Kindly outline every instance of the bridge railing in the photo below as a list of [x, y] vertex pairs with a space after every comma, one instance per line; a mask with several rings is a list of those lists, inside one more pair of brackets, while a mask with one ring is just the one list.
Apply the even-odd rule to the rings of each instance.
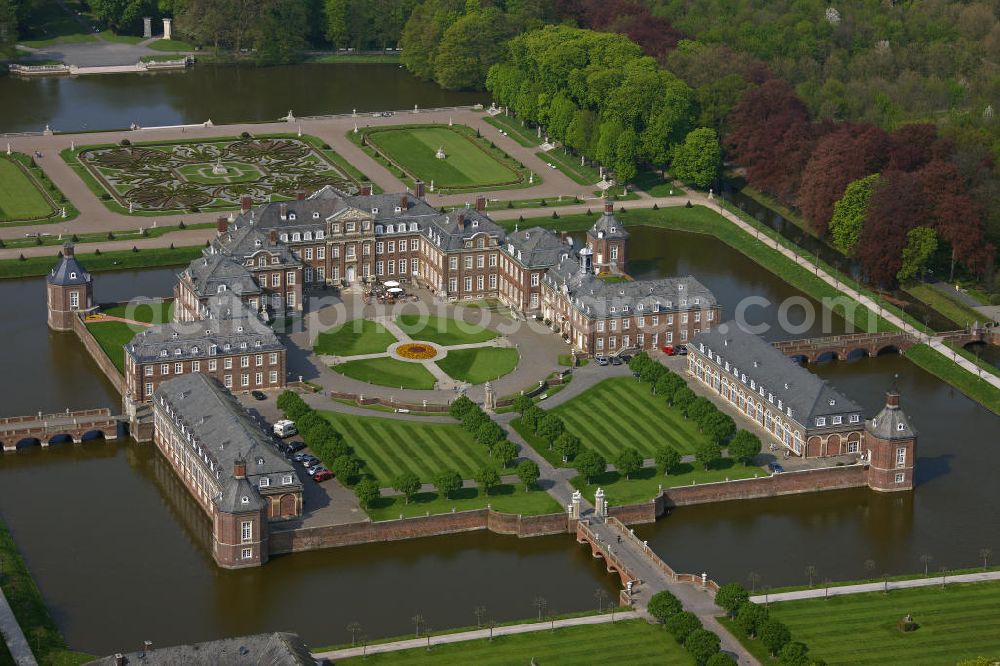
[[0, 425], [7, 424], [31, 422], [44, 422], [58, 419], [75, 418], [97, 416], [111, 417], [111, 410], [108, 408], [96, 408], [92, 409], [78, 410], [73, 411], [67, 410], [65, 412], [45, 414], [39, 413], [34, 415], [26, 416], [0, 417]]
[[828, 346], [843, 343], [859, 343], [899, 339], [907, 339], [911, 337], [906, 333], [897, 331], [895, 332], [887, 332], [844, 334], [832, 336], [778, 341], [771, 343], [776, 348], [781, 349], [802, 346], [823, 345]]
[[678, 574], [649, 547], [646, 541], [640, 539], [623, 523], [618, 518], [608, 517], [606, 523], [621, 534], [624, 539], [638, 547], [649, 560], [663, 573], [671, 580], [678, 582], [687, 582], [710, 590], [714, 593], [718, 591], [719, 586], [714, 580], [706, 579], [699, 575], [693, 574]]
[[631, 580], [636, 581], [641, 581], [640, 577], [628, 567], [620, 557], [610, 550], [610, 544], [604, 544], [600, 539], [597, 534], [590, 529], [586, 522], [582, 520], [578, 522], [578, 528], [593, 546], [600, 550], [605, 559], [609, 563]]

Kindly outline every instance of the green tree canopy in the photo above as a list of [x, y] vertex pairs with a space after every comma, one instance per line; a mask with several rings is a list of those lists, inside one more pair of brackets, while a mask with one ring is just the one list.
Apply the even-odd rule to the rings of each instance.
[[579, 437], [568, 432], [564, 432], [555, 439], [554, 448], [559, 455], [566, 461], [572, 460], [579, 452], [582, 446], [581, 441]]
[[491, 447], [491, 455], [501, 468], [507, 467], [511, 462], [517, 458], [518, 452], [517, 446], [512, 442], [506, 439], [502, 439]]
[[717, 133], [714, 129], [702, 127], [688, 133], [683, 143], [674, 150], [674, 155], [671, 167], [673, 175], [684, 182], [692, 183], [701, 189], [705, 189], [715, 181], [721, 167], [722, 153]]
[[719, 636], [712, 632], [702, 627], [691, 632], [684, 642], [684, 647], [694, 658], [697, 664], [705, 664], [710, 657], [719, 652], [720, 640]]
[[673, 635], [677, 642], [683, 644], [691, 633], [703, 627], [698, 617], [694, 613], [687, 611], [683, 611], [673, 615], [666, 620], [664, 624], [667, 631]]
[[640, 453], [634, 448], [629, 447], [623, 449], [615, 456], [614, 463], [618, 472], [625, 475], [626, 479], [628, 479], [642, 468], [643, 459]]
[[491, 490], [500, 484], [500, 474], [496, 467], [492, 465], [486, 465], [479, 469], [475, 474], [474, 479], [484, 491], [487, 496]]
[[362, 507], [366, 509], [370, 507], [373, 502], [380, 497], [380, 490], [379, 485], [373, 478], [364, 478], [356, 484], [354, 488], [355, 494], [359, 501]]
[[927, 263], [937, 250], [938, 244], [937, 233], [931, 228], [924, 226], [918, 226], [907, 232], [907, 241], [902, 254], [902, 262], [896, 278], [901, 282], [905, 282], [911, 280], [923, 271]]
[[671, 617], [681, 612], [683, 609], [682, 605], [678, 598], [668, 591], [660, 591], [651, 596], [647, 605], [647, 610], [654, 619], [661, 623], [665, 622]]
[[336, 458], [330, 468], [336, 477], [345, 485], [351, 485], [356, 481], [361, 469], [360, 461], [356, 458], [350, 455], [345, 454]]
[[434, 475], [432, 483], [440, 495], [447, 499], [451, 498], [452, 494], [461, 488], [463, 483], [462, 477], [457, 471], [446, 469], [438, 472]]
[[656, 450], [655, 458], [657, 469], [661, 474], [668, 475], [681, 463], [681, 454], [675, 449], [668, 445], [662, 445]]
[[880, 175], [876, 173], [852, 182], [847, 186], [842, 197], [834, 205], [834, 209], [830, 224], [830, 231], [835, 246], [847, 255], [852, 255], [860, 237], [873, 191]]
[[716, 605], [724, 609], [730, 617], [734, 616], [741, 605], [749, 600], [749, 593], [743, 586], [738, 583], [729, 583], [722, 586], [716, 594], [715, 601]]
[[730, 457], [740, 461], [745, 465], [749, 465], [756, 456], [761, 452], [762, 444], [758, 436], [751, 432], [742, 429], [738, 431], [730, 442], [728, 448]]
[[506, 39], [510, 34], [510, 27], [504, 14], [495, 7], [462, 16], [445, 30], [434, 57], [434, 78], [443, 88], [453, 90], [482, 88], [489, 68], [500, 59]]
[[721, 457], [721, 451], [719, 445], [712, 441], [707, 441], [699, 445], [696, 450], [695, 455], [696, 461], [700, 464], [707, 470], [717, 462]]
[[589, 483], [596, 477], [604, 473], [607, 467], [607, 462], [603, 456], [591, 450], [585, 450], [576, 457], [574, 467], [586, 480]]
[[765, 620], [768, 618], [768, 611], [766, 607], [747, 601], [739, 606], [736, 616], [736, 622], [740, 627], [750, 638], [754, 638], [758, 633]]
[[404, 472], [395, 477], [392, 483], [392, 488], [397, 491], [403, 494], [405, 498], [405, 502], [408, 503], [414, 494], [418, 492], [421, 486], [421, 482], [418, 476], [412, 472]]
[[520, 481], [525, 486], [525, 490], [529, 490], [538, 480], [540, 476], [540, 471], [538, 465], [532, 460], [525, 459], [518, 464], [516, 472]]

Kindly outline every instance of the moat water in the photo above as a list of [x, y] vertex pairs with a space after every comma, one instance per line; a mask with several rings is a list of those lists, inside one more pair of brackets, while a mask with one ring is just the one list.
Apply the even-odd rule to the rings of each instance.
[[[614, 594], [615, 580], [568, 536], [524, 540], [481, 533], [281, 556], [258, 571], [226, 572], [214, 567], [207, 546], [209, 523], [149, 445], [99, 443], [0, 456], [0, 517], [8, 525], [61, 629], [73, 648], [98, 653], [135, 648], [146, 638], [162, 645], [265, 630], [291, 629], [315, 645], [346, 640], [346, 624], [359, 620], [371, 637], [407, 633], [412, 615], [422, 614], [433, 628], [473, 624], [473, 606], [485, 605], [495, 620], [531, 616], [533, 597], [545, 596], [554, 610], [567, 612], [595, 606], [595, 588]], [[900, 573], [921, 570], [919, 555], [932, 554], [934, 568], [974, 566], [982, 546], [1000, 553], [1000, 514], [993, 510], [1000, 450], [988, 434], [997, 432], [1000, 419], [897, 355], [810, 367], [873, 413], [882, 403], [884, 390], [896, 373], [906, 407], [921, 435], [916, 492], [893, 496], [854, 490], [684, 508], [653, 525], [636, 529], [670, 564], [683, 571], [706, 571], [718, 581], [744, 581], [753, 570], [770, 586], [805, 582], [805, 566], [815, 565], [824, 579], [864, 577], [864, 560], [874, 559], [878, 572]], [[44, 280], [0, 281], [0, 301], [19, 316], [0, 319], [0, 337], [14, 353], [4, 355], [3, 416], [64, 407], [117, 406], [119, 398], [72, 335], [49, 333], [45, 327]], [[691, 273], [713, 290], [729, 317], [742, 298], [756, 294], [776, 304], [798, 292], [737, 253], [707, 237], [655, 229], [634, 229], [632, 271], [641, 277]], [[173, 270], [97, 274], [95, 292], [98, 301], [169, 294]], [[776, 324], [778, 307], [752, 309], [755, 322]], [[794, 335], [820, 334], [818, 323]], [[768, 338], [789, 336], [773, 329]]]
[[263, 68], [262, 67], [200, 64], [186, 70], [140, 74], [113, 74], [96, 76], [25, 78], [0, 74], [0, 110], [0, 132], [41, 131], [47, 123], [55, 131], [114, 129], [128, 128], [134, 121], [143, 126], [201, 123], [210, 119], [215, 123], [272, 121], [285, 116], [290, 109], [300, 116], [410, 109], [476, 104], [487, 100], [485, 93], [445, 91], [432, 82], [418, 80], [396, 64], [309, 64]]

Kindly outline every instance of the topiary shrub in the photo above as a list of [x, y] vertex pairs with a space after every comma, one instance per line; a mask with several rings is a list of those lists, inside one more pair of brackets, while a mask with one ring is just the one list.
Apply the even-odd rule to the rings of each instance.
[[132, 145], [130, 140], [126, 138], [120, 141], [120, 146], [127, 147]]

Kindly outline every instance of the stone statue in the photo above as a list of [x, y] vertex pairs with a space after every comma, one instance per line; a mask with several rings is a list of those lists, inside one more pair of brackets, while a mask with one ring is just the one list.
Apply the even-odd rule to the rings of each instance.
[[709, 200], [713, 200], [714, 198], [714, 192], [712, 188], [709, 189], [708, 198]]
[[485, 395], [484, 400], [484, 410], [491, 413], [495, 411], [496, 407], [496, 394], [492, 382], [487, 381], [484, 386]]
[[438, 159], [445, 159], [447, 156], [444, 150], [443, 151], [443, 146], [440, 146], [436, 152], [435, 157]]
[[533, 172], [530, 172], [529, 175], [529, 184], [533, 184], [534, 180], [534, 177]]

